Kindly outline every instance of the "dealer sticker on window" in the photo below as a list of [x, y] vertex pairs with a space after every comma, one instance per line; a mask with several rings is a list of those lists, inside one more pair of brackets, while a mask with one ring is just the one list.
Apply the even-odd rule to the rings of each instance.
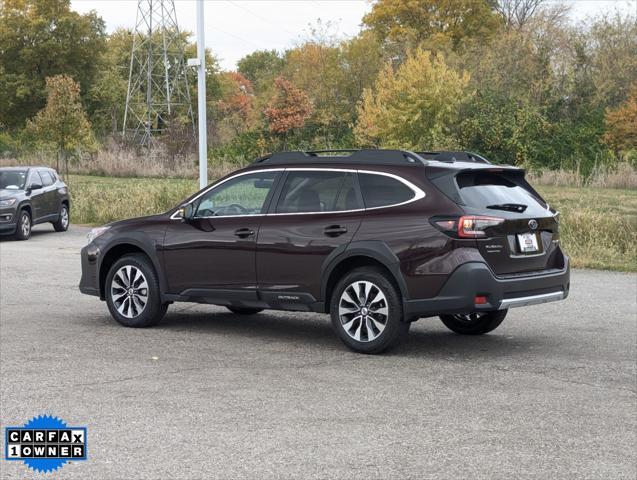
[[50, 416], [37, 416], [27, 422], [23, 426], [5, 427], [5, 460], [22, 461], [36, 472], [46, 473], [56, 470], [68, 462], [87, 460], [87, 427], [71, 427], [59, 418]]

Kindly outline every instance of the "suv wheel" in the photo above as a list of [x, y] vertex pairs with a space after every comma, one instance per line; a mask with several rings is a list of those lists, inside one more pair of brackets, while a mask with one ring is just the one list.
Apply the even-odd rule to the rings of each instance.
[[157, 324], [165, 315], [167, 308], [167, 304], [162, 304], [161, 299], [158, 279], [153, 266], [145, 256], [140, 254], [125, 255], [115, 262], [108, 273], [105, 286], [105, 294], [109, 310], [112, 316], [121, 324], [128, 327], [147, 327]]
[[440, 318], [445, 326], [456, 333], [467, 335], [478, 335], [487, 333], [496, 329], [503, 321], [507, 314], [508, 310], [499, 310], [488, 312], [476, 312], [468, 314], [445, 315], [441, 315]]
[[376, 268], [364, 267], [352, 271], [340, 280], [332, 295], [330, 308], [332, 323], [341, 340], [350, 348], [358, 352], [372, 354], [379, 353], [397, 344], [408, 332], [411, 323], [404, 321], [401, 297], [397, 289], [384, 272]]
[[239, 307], [227, 306], [228, 310], [235, 314], [244, 315], [251, 315], [256, 314], [262, 311], [264, 309], [257, 308], [253, 308]]
[[64, 204], [62, 204], [59, 214], [58, 220], [52, 223], [55, 231], [59, 232], [63, 232], [68, 230], [70, 217], [68, 207]]
[[18, 217], [18, 221], [16, 229], [15, 238], [18, 240], [26, 240], [30, 237], [32, 228], [31, 217], [27, 210], [21, 210]]

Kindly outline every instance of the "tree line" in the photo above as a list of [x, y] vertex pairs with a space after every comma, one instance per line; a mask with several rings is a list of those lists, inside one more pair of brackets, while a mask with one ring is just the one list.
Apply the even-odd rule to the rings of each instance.
[[[407, 148], [417, 150], [460, 149], [473, 150], [493, 160], [539, 168], [592, 169], [595, 164], [637, 160], [637, 17], [606, 14], [574, 25], [565, 6], [541, 0], [378, 0], [363, 18], [360, 34], [344, 40], [333, 34], [332, 24], [318, 22], [300, 43], [286, 51], [258, 50], [238, 60], [236, 71], [221, 71], [212, 52], [208, 52], [207, 102], [210, 159], [240, 162], [280, 149], [332, 149], [362, 147]], [[44, 147], [71, 153], [94, 151], [110, 139], [121, 139], [133, 33], [123, 28], [107, 35], [103, 20], [94, 12], [83, 15], [71, 10], [69, 0], [2, 0], [0, 7], [0, 154], [10, 155]], [[175, 120], [158, 139], [171, 152], [194, 148], [193, 133]], [[196, 56], [190, 33], [181, 35], [186, 57]], [[192, 100], [196, 102], [196, 79], [192, 73], [189, 78]]]

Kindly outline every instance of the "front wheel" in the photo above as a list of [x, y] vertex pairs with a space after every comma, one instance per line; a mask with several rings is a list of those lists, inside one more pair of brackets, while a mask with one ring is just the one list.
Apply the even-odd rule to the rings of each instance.
[[357, 352], [371, 354], [379, 353], [399, 343], [408, 332], [410, 325], [404, 318], [401, 298], [398, 290], [385, 272], [379, 269], [368, 267], [352, 270], [341, 279], [334, 290], [331, 300], [330, 309], [333, 326], [340, 338], [348, 347]]
[[439, 316], [444, 325], [455, 333], [466, 335], [478, 335], [487, 333], [496, 329], [503, 321], [507, 314], [508, 310], [499, 310], [487, 312], [475, 312], [468, 314], [444, 315]]
[[157, 324], [166, 313], [167, 305], [162, 303], [158, 278], [152, 265], [146, 256], [141, 254], [131, 254], [123, 257], [116, 261], [110, 269], [106, 279], [105, 290], [106, 301], [110, 312], [114, 319], [124, 326], [138, 328], [151, 326]]
[[18, 220], [16, 228], [15, 237], [18, 240], [28, 240], [31, 234], [32, 225], [30, 213], [26, 210], [21, 210], [18, 216]]
[[63, 232], [68, 230], [70, 218], [69, 210], [67, 206], [63, 204], [60, 209], [58, 220], [52, 223], [55, 231], [59, 232]]

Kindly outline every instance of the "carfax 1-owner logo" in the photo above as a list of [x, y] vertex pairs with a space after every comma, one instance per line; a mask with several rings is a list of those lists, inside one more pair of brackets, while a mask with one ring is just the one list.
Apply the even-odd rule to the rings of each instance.
[[75, 426], [69, 426], [59, 418], [50, 416], [37, 416], [27, 422], [23, 426], [5, 427], [5, 438], [4, 459], [11, 461], [22, 461], [36, 472], [45, 473], [56, 470], [68, 462], [87, 460], [87, 427]]

